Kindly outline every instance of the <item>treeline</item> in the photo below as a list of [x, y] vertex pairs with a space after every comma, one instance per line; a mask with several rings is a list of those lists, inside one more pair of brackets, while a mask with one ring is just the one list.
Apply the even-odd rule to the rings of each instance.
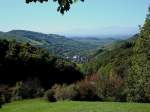
[[[64, 83], [69, 84], [79, 80], [84, 76], [80, 73], [78, 68], [75, 63], [70, 62], [60, 58], [54, 56], [50, 54], [45, 50], [38, 48], [34, 47], [27, 43], [19, 43], [15, 41], [0, 40], [0, 95], [0, 99], [6, 100], [8, 96], [12, 96], [12, 92], [13, 92], [13, 96], [25, 98], [34, 98], [33, 95], [38, 96], [40, 95], [35, 95], [37, 91], [38, 92], [43, 91], [42, 89], [47, 89], [51, 87], [54, 83], [62, 84]], [[18, 91], [22, 91], [19, 94]], [[34, 81], [36, 79], [39, 81]], [[21, 99], [19, 98], [14, 98], [17, 99]], [[12, 91], [16, 90], [16, 92]], [[18, 96], [15, 95], [18, 94]], [[24, 94], [23, 96], [21, 95]]]
[[35, 77], [41, 80], [43, 86], [45, 87], [49, 87], [55, 83], [71, 83], [74, 81], [79, 80], [82, 76], [82, 75], [78, 70], [77, 66], [73, 63], [64, 60], [51, 55], [46, 51], [42, 49], [38, 48], [36, 48], [27, 43], [23, 44], [24, 43], [18, 43], [14, 41], [0, 40], [0, 72], [1, 76], [0, 81], [1, 84], [7, 84], [11, 85], [18, 81], [27, 79], [28, 78], [35, 78]]

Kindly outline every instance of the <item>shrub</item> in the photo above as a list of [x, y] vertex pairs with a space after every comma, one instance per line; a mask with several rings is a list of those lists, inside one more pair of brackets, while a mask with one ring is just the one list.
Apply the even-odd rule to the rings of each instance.
[[57, 84], [53, 86], [51, 90], [48, 91], [48, 93], [46, 93], [46, 96], [49, 101], [54, 100], [54, 99], [58, 101], [61, 100], [71, 100], [88, 101], [126, 101], [126, 92], [124, 79], [116, 75], [115, 76], [113, 72], [110, 72], [110, 74], [106, 76], [107, 75], [102, 76], [104, 75], [97, 76], [99, 75], [94, 75], [86, 77], [85, 79], [78, 82], [74, 84], [68, 85], [57, 85]]
[[55, 102], [56, 101], [55, 96], [54, 98], [55, 92], [53, 90], [50, 90], [46, 91], [44, 95], [44, 99], [45, 99], [50, 102]]
[[85, 79], [81, 81], [76, 84], [79, 91], [79, 97], [80, 95], [79, 100], [88, 101], [92, 101], [99, 100], [99, 99], [96, 93], [96, 84], [94, 80], [96, 79], [93, 79], [93, 76], [86, 78]]
[[99, 77], [97, 81], [96, 79], [96, 91], [98, 96], [101, 100], [108, 101], [126, 101], [126, 90], [125, 83], [124, 79], [119, 76], [113, 74], [115, 73], [111, 72], [110, 73], [109, 75], [104, 75], [106, 76], [100, 75]]
[[11, 100], [11, 96], [12, 90], [6, 85], [1, 85], [0, 88], [0, 100], [1, 104], [4, 103], [9, 103]]
[[96, 93], [100, 100], [104, 100], [106, 96], [106, 86], [107, 80], [106, 76], [101, 77], [103, 76], [99, 77], [101, 76], [97, 76], [96, 85]]
[[46, 92], [45, 93], [44, 98], [45, 96], [45, 99], [51, 102], [53, 102], [57, 100], [57, 101], [64, 100], [75, 100], [79, 99], [79, 92], [75, 84], [68, 85], [68, 86], [64, 84], [62, 85], [55, 84], [51, 89]]
[[44, 91], [45, 90], [41, 87], [40, 82], [39, 80], [35, 78], [36, 79], [28, 79], [28, 80], [24, 82], [20, 81], [22, 82], [17, 82], [15, 87], [13, 89], [13, 94], [12, 92], [13, 100], [15, 100], [26, 99], [39, 97], [43, 96]]
[[79, 95], [77, 88], [76, 89], [76, 85], [73, 84], [68, 86], [64, 84], [65, 85], [60, 86], [62, 85], [56, 85], [53, 87], [52, 88], [52, 89], [55, 93], [54, 98], [55, 96], [56, 100], [76, 100], [78, 96], [78, 93]]
[[25, 92], [27, 92], [25, 87], [23, 83], [24, 82], [17, 82], [14, 88], [13, 87], [12, 98], [14, 100], [19, 100], [27, 98], [27, 93]]
[[61, 96], [62, 92], [61, 94], [62, 88], [63, 87], [59, 84], [54, 84], [56, 85], [52, 86], [51, 91], [55, 92], [54, 93], [54, 97], [56, 100], [60, 100], [59, 96], [60, 98]]
[[71, 100], [78, 100], [79, 98], [79, 91], [76, 85], [74, 84], [72, 84], [66, 87], [66, 99]]
[[61, 85], [55, 84], [52, 88], [52, 89], [47, 91], [45, 94], [45, 96], [48, 101], [52, 101], [57, 100], [57, 101], [64, 100], [77, 100], [88, 101], [92, 101], [99, 100], [99, 99], [96, 93], [96, 83], [94, 82], [95, 78], [94, 80], [95, 77], [91, 76], [92, 77], [89, 77], [85, 79], [74, 84], [68, 85], [64, 85], [66, 84]]

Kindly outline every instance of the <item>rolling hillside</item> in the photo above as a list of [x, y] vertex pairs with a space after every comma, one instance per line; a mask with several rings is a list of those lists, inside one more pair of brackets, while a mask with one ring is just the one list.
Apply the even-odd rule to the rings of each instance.
[[87, 61], [89, 53], [92, 52], [92, 51], [102, 47], [103, 46], [107, 45], [117, 40], [118, 39], [109, 38], [103, 39], [105, 38], [75, 38], [77, 37], [71, 38], [67, 38], [67, 37], [54, 34], [45, 34], [36, 32], [20, 30], [11, 30], [13, 31], [5, 32], [0, 32], [0, 38], [4, 38], [9, 40], [13, 40], [14, 39], [17, 41], [25, 43], [27, 42], [37, 47], [41, 47], [45, 49], [48, 49], [50, 52], [51, 53], [70, 60], [78, 62], [83, 62]]

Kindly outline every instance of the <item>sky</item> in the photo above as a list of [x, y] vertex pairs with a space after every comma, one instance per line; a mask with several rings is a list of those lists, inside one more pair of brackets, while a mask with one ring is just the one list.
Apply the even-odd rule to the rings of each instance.
[[63, 15], [62, 15], [56, 11], [58, 6], [57, 3], [53, 3], [52, 0], [49, 0], [49, 2], [43, 4], [37, 3], [26, 4], [24, 0], [1, 0], [0, 5], [0, 31], [9, 31], [14, 29], [21, 30], [27, 30], [48, 33], [58, 34], [68, 36], [92, 36], [117, 35], [128, 35], [137, 33], [139, 30], [138, 26], [143, 24], [147, 13], [148, 6], [150, 5], [150, 1], [148, 0], [85, 0], [85, 3], [79, 2], [76, 3], [71, 6], [71, 10]]

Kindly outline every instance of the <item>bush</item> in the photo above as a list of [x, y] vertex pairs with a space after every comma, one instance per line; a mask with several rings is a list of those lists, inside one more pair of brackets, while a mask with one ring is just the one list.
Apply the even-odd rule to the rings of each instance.
[[46, 91], [44, 95], [44, 99], [45, 99], [50, 102], [55, 102], [56, 100], [54, 96], [55, 94], [53, 90], [49, 90], [47, 91]]
[[49, 92], [46, 97], [48, 97], [46, 98], [50, 100], [49, 101], [53, 100], [54, 97], [57, 101], [64, 100], [76, 100], [89, 101], [93, 101], [98, 100], [98, 97], [96, 93], [96, 87], [94, 82], [90, 79], [90, 81], [87, 77], [86, 79], [81, 81], [74, 84], [68, 85], [62, 84], [64, 85], [57, 85], [57, 84], [53, 86], [51, 90]]
[[54, 97], [55, 97], [57, 101], [60, 100], [76, 100], [78, 97], [79, 93], [76, 87], [77, 86], [73, 84], [68, 86], [64, 84], [65, 85], [60, 86], [62, 85], [55, 85], [52, 87], [52, 91], [54, 91], [55, 95], [54, 93]]
[[93, 76], [86, 78], [85, 79], [81, 81], [76, 84], [79, 91], [79, 97], [80, 95], [79, 100], [88, 101], [94, 101], [99, 100], [98, 95], [96, 93], [96, 84], [95, 80], [94, 82], [95, 78], [93, 80]]
[[105, 99], [106, 95], [106, 84], [108, 81], [107, 82], [107, 78], [108, 77], [104, 76], [99, 77], [101, 76], [97, 76], [96, 85], [96, 93], [99, 98], [99, 99], [103, 101]]
[[126, 97], [127, 93], [126, 91], [125, 84], [124, 80], [120, 77], [116, 75], [115, 74], [114, 76], [112, 71], [110, 74], [106, 76], [107, 75], [102, 76], [94, 75], [86, 77], [85, 79], [78, 82], [74, 84], [68, 85], [57, 85], [57, 84], [53, 86], [51, 90], [48, 91], [48, 93], [46, 93], [46, 98], [47, 96], [48, 101], [54, 100], [54, 99], [58, 101], [63, 100], [68, 100], [85, 101], [123, 101], [121, 102], [126, 101]]
[[40, 82], [39, 80], [35, 78], [36, 79], [28, 79], [28, 80], [24, 82], [20, 81], [22, 82], [17, 82], [15, 87], [13, 89], [13, 94], [12, 92], [13, 100], [30, 99], [31, 98], [42, 97], [44, 93], [44, 89], [41, 87]]
[[122, 101], [120, 102], [126, 101], [126, 95], [127, 95], [126, 91], [126, 87], [124, 79], [117, 75], [115, 75], [112, 71], [109, 75], [101, 76], [103, 75], [99, 76], [99, 77], [97, 81], [96, 80], [97, 86], [97, 94], [101, 100], [108, 101]]
[[66, 99], [71, 100], [78, 100], [79, 98], [79, 91], [76, 85], [74, 84], [67, 86], [66, 91]]
[[9, 103], [11, 100], [11, 96], [12, 90], [6, 85], [1, 85], [0, 88], [0, 101], [1, 105], [3, 103]]
[[64, 85], [59, 85], [57, 84], [53, 86], [51, 90], [48, 90], [45, 94], [45, 98], [49, 101], [53, 101], [58, 100], [56, 101], [67, 100], [81, 101], [79, 100], [86, 101], [94, 101], [99, 100], [99, 99], [96, 93], [96, 83], [94, 81], [93, 77], [89, 77], [91, 78], [87, 78], [74, 84], [68, 85], [62, 84]]
[[44, 98], [49, 101], [51, 102], [65, 100], [78, 100], [79, 98], [79, 90], [78, 90], [76, 85], [74, 84], [68, 85], [68, 86], [64, 84], [65, 85], [61, 85], [55, 84], [51, 89], [46, 92], [45, 93]]

